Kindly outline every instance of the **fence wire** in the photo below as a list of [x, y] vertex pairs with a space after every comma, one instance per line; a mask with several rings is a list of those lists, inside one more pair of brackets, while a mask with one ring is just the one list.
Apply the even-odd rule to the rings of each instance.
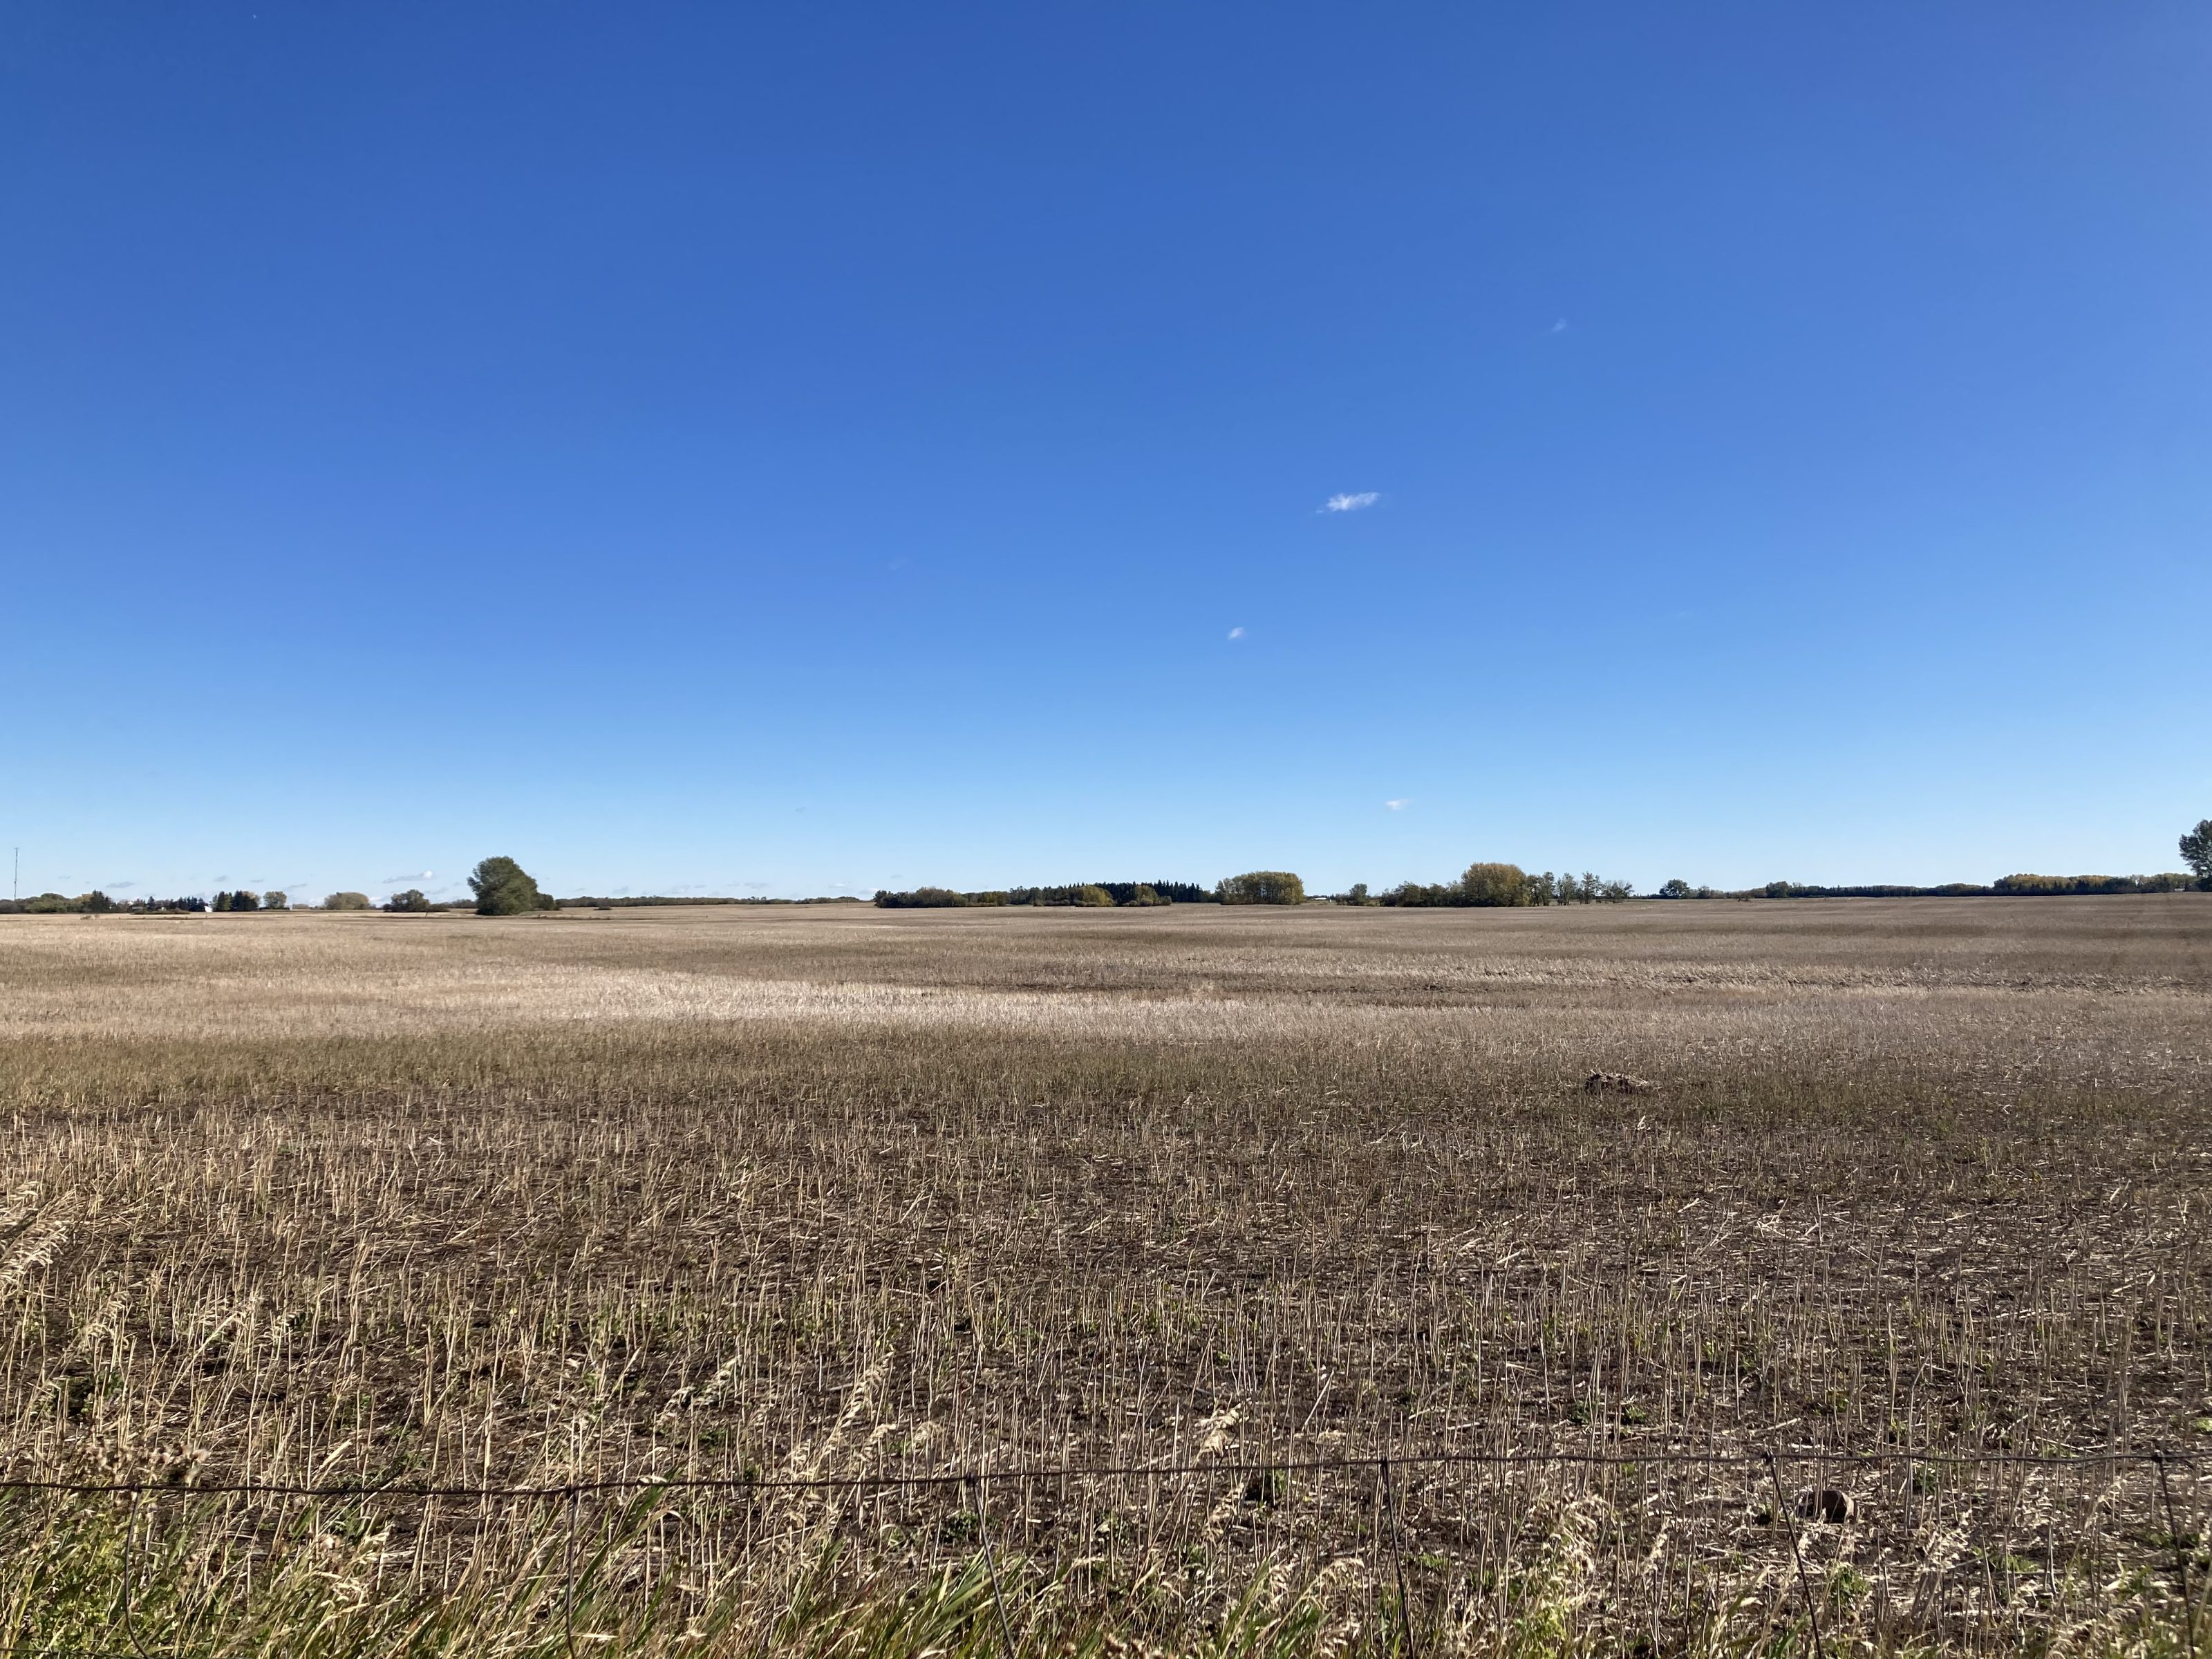
[[[147, 1545], [140, 1546], [141, 1506], [228, 1503], [251, 1511], [289, 1504], [477, 1505], [489, 1520], [491, 1505], [563, 1506], [560, 1644], [572, 1656], [612, 1638], [578, 1630], [577, 1586], [609, 1549], [605, 1519], [595, 1516], [588, 1549], [586, 1506], [592, 1500], [723, 1494], [748, 1499], [842, 1494], [855, 1505], [902, 1493], [970, 1493], [972, 1530], [938, 1531], [939, 1539], [975, 1547], [988, 1572], [996, 1624], [1008, 1656], [1020, 1650], [1001, 1583], [1001, 1554], [1029, 1545], [1040, 1523], [1026, 1508], [1003, 1517], [1014, 1535], [994, 1538], [990, 1494], [1005, 1491], [1133, 1482], [1248, 1480], [1243, 1500], [1273, 1504], [1297, 1478], [1320, 1492], [1328, 1477], [1369, 1477], [1364, 1486], [1336, 1494], [1350, 1508], [1363, 1491], [1370, 1518], [1364, 1534], [1395, 1588], [1396, 1651], [1425, 1659], [1416, 1591], [1408, 1583], [1408, 1559], [1425, 1564], [1452, 1546], [1452, 1529], [1436, 1500], [1474, 1505], [1482, 1494], [1413, 1492], [1409, 1474], [1457, 1469], [1505, 1473], [1561, 1468], [1619, 1474], [1675, 1468], [1738, 1471], [1771, 1490], [1774, 1537], [1784, 1541], [1815, 1659], [1826, 1659], [1820, 1606], [1808, 1571], [1808, 1530], [1850, 1516], [1858, 1502], [1837, 1488], [1856, 1471], [1911, 1469], [1907, 1494], [1925, 1470], [2049, 1471], [2149, 1469], [2155, 1480], [2142, 1497], [2161, 1516], [2192, 1651], [2206, 1574], [2191, 1570], [2203, 1534], [2185, 1529], [2171, 1477], [2212, 1463], [2212, 1452], [2165, 1447], [2130, 1447], [2043, 1453], [1791, 1447], [1722, 1450], [1413, 1450], [1304, 1457], [1243, 1456], [1230, 1453], [1176, 1462], [1119, 1462], [828, 1474], [612, 1474], [554, 1483], [495, 1484], [408, 1481], [81, 1480], [14, 1476], [0, 1478], [0, 1498], [127, 1499], [119, 1603], [110, 1632], [123, 1645], [0, 1645], [5, 1659], [167, 1659], [183, 1648], [149, 1645], [140, 1626], [142, 1553], [151, 1548], [159, 1513], [146, 1520]], [[1792, 1497], [1782, 1476], [1817, 1469], [1816, 1485]], [[433, 1541], [428, 1513], [419, 1517], [412, 1547], [419, 1558]], [[1487, 1499], [1502, 1507], [1512, 1499], [1502, 1479]], [[755, 1543], [750, 1509], [742, 1557]], [[1187, 1493], [1179, 1500], [1184, 1524], [1194, 1511]]]
[[1389, 1467], [1445, 1466], [1634, 1468], [1654, 1465], [1753, 1468], [1822, 1464], [1842, 1468], [1911, 1465], [2063, 1468], [2119, 1465], [2192, 1467], [2212, 1462], [2212, 1453], [2159, 1448], [2039, 1454], [1783, 1448], [1734, 1452], [1657, 1450], [1614, 1454], [1540, 1449], [1519, 1452], [1412, 1451], [1304, 1459], [1210, 1457], [1203, 1461], [1163, 1463], [1060, 1464], [919, 1473], [866, 1473], [808, 1477], [622, 1475], [561, 1483], [515, 1485], [424, 1484], [399, 1481], [354, 1483], [82, 1481], [0, 1478], [0, 1492], [35, 1492], [84, 1496], [244, 1497], [343, 1499], [380, 1498], [455, 1500], [549, 1500], [622, 1492], [726, 1490], [758, 1492], [1033, 1484], [1048, 1480], [1188, 1477], [1237, 1474], [1381, 1471]]

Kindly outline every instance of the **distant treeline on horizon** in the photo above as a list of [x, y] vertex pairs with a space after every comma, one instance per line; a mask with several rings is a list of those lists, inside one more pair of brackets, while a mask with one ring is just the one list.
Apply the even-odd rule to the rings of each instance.
[[[197, 914], [234, 911], [288, 912], [305, 910], [380, 911], [404, 914], [476, 911], [477, 900], [428, 901], [414, 890], [395, 895], [379, 904], [358, 891], [330, 895], [321, 904], [291, 904], [282, 893], [264, 895], [246, 891], [218, 893], [212, 901], [199, 894], [166, 898], [116, 899], [98, 890], [73, 896], [51, 892], [21, 900], [0, 900], [0, 914]], [[545, 908], [558, 909], [696, 906], [808, 906], [866, 903], [869, 901], [851, 894], [794, 898], [702, 896], [575, 896], [554, 899]]]
[[[1719, 890], [1670, 879], [1655, 894], [1638, 895], [1631, 884], [1589, 875], [1528, 874], [1514, 865], [1475, 864], [1455, 882], [1429, 885], [1409, 881], [1377, 894], [1358, 883], [1343, 893], [1310, 896], [1296, 873], [1255, 871], [1212, 885], [1172, 880], [1099, 882], [966, 891], [930, 886], [874, 893], [872, 904], [882, 908], [1139, 908], [1181, 904], [1332, 905], [1396, 908], [1542, 906], [1650, 901], [2111, 896], [2212, 890], [2212, 879], [2180, 872], [2129, 876], [2011, 873], [1988, 884], [1825, 885], [1776, 881], [1745, 890]], [[413, 889], [379, 903], [356, 890], [329, 895], [320, 906], [291, 905], [284, 894], [227, 890], [215, 895], [120, 900], [96, 890], [72, 896], [48, 891], [29, 898], [0, 900], [0, 914], [137, 915], [307, 909], [408, 913], [468, 911], [479, 908], [474, 900], [431, 902]], [[539, 902], [544, 909], [756, 906], [817, 906], [871, 902], [850, 895], [788, 899], [744, 896], [580, 896]]]
[[1747, 892], [1729, 894], [1724, 896], [1759, 898], [2087, 896], [2174, 892], [2199, 890], [2203, 884], [2186, 872], [2165, 872], [2160, 874], [2124, 876], [2094, 875], [2058, 876], [2027, 873], [2008, 874], [1987, 885], [1958, 883], [1927, 887], [1882, 884], [1828, 886], [1778, 882]]
[[1009, 906], [1035, 906], [1064, 908], [1152, 907], [1176, 903], [1216, 903], [1223, 902], [1218, 889], [1187, 882], [1156, 881], [1149, 882], [1101, 882], [965, 892], [938, 887], [925, 887], [902, 891], [879, 890], [872, 902], [884, 908], [922, 908]]
[[1310, 896], [1297, 875], [1283, 872], [1257, 872], [1225, 879], [1212, 888], [1184, 882], [1102, 882], [967, 891], [931, 886], [875, 893], [873, 902], [884, 909], [1018, 906], [1100, 908], [1188, 903], [1264, 904], [1322, 903], [1376, 907], [1518, 907], [1623, 902], [1640, 898], [1662, 901], [1879, 897], [1973, 897], [2092, 896], [2165, 893], [2204, 889], [2212, 884], [2183, 872], [2132, 876], [2009, 874], [1988, 884], [1826, 885], [1778, 881], [1744, 890], [1720, 890], [1670, 879], [1655, 894], [1638, 895], [1631, 884], [1589, 874], [1528, 873], [1509, 863], [1474, 865], [1457, 881], [1431, 885], [1409, 881], [1376, 894], [1360, 883], [1342, 893]]

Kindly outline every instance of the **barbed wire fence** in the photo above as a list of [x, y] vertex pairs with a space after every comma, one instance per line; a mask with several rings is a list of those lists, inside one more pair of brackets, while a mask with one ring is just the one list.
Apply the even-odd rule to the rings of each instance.
[[[1726, 1450], [1408, 1450], [1313, 1457], [1209, 1456], [1177, 1462], [1121, 1462], [810, 1475], [615, 1474], [547, 1483], [231, 1480], [76, 1480], [55, 1478], [0, 1477], [0, 1498], [127, 1499], [119, 1603], [111, 1629], [123, 1646], [0, 1645], [3, 1659], [162, 1659], [177, 1650], [148, 1645], [137, 1624], [141, 1501], [258, 1505], [278, 1502], [520, 1504], [565, 1510], [562, 1641], [568, 1656], [580, 1656], [596, 1638], [576, 1628], [577, 1562], [586, 1502], [596, 1498], [721, 1494], [747, 1498], [926, 1492], [968, 1493], [975, 1500], [973, 1539], [988, 1573], [995, 1619], [1009, 1656], [1019, 1650], [1002, 1588], [988, 1511], [993, 1492], [1055, 1484], [1240, 1479], [1266, 1482], [1278, 1494], [1292, 1478], [1366, 1474], [1374, 1496], [1370, 1543], [1386, 1550], [1396, 1587], [1402, 1651], [1423, 1659], [1420, 1629], [1412, 1615], [1401, 1523], [1408, 1472], [1440, 1469], [1629, 1471], [1687, 1468], [1762, 1474], [1774, 1498], [1770, 1519], [1786, 1545], [1816, 1659], [1826, 1659], [1820, 1613], [1807, 1564], [1806, 1530], [1849, 1521], [1863, 1501], [1832, 1483], [1886, 1468], [2008, 1470], [2023, 1473], [2135, 1469], [2152, 1472], [2148, 1497], [2164, 1523], [2162, 1534], [2145, 1533], [2149, 1553], [2164, 1545], [2178, 1591], [2190, 1651], [2196, 1651], [2201, 1619], [2212, 1638], [2211, 1575], [2191, 1569], [2192, 1558], [2205, 1539], [2195, 1473], [2212, 1462], [2212, 1452], [2153, 1446], [2049, 1453], [1838, 1449], [1796, 1446]], [[1816, 1484], [1792, 1494], [1783, 1475], [1818, 1470]], [[2178, 1470], [2191, 1478], [2190, 1499], [2177, 1507], [2172, 1477]]]

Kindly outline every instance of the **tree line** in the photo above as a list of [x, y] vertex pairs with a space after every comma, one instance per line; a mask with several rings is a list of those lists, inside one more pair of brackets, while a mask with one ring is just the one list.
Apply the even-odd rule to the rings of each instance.
[[1109, 881], [969, 891], [928, 886], [903, 890], [878, 890], [872, 902], [880, 908], [927, 908], [1021, 906], [1052, 908], [1147, 908], [1176, 903], [1224, 902], [1219, 891], [1189, 882], [1158, 881]]
[[1930, 886], [1890, 884], [1826, 885], [1774, 881], [1758, 888], [1723, 894], [1703, 889], [1694, 895], [1663, 893], [1660, 896], [1745, 898], [2052, 896], [2180, 892], [2209, 885], [2204, 880], [2183, 872], [2124, 876], [2091, 874], [2063, 876], [2024, 873], [2008, 874], [1990, 884], [1953, 883]]
[[204, 896], [195, 895], [166, 898], [116, 899], [98, 889], [72, 896], [49, 891], [25, 899], [0, 900], [0, 914], [120, 914], [204, 913], [211, 907]]
[[[2018, 872], [1984, 884], [1825, 885], [1778, 880], [1754, 888], [1727, 890], [1671, 878], [1649, 896], [1663, 901], [1864, 897], [2047, 896], [2173, 893], [2191, 889], [2212, 891], [2212, 819], [2206, 819], [2181, 837], [2179, 848], [2188, 872], [2142, 875], [2049, 875]], [[1310, 902], [1302, 878], [1292, 872], [1256, 871], [1224, 878], [1210, 889], [1187, 883], [1095, 883], [967, 892], [937, 887], [877, 891], [874, 904], [889, 909], [1019, 905], [1100, 908], [1176, 903], [1296, 905]], [[1593, 873], [1530, 872], [1511, 862], [1477, 861], [1452, 881], [1429, 884], [1410, 880], [1376, 893], [1363, 882], [1321, 901], [1337, 905], [1407, 908], [1512, 908], [1625, 902], [1638, 896], [1632, 883]]]
[[[1175, 903], [1292, 906], [1312, 902], [1301, 877], [1292, 872], [1261, 870], [1224, 878], [1210, 888], [1187, 882], [1104, 882], [969, 892], [936, 887], [877, 891], [873, 902], [884, 908], [927, 908], [1020, 905], [1082, 908], [1144, 907]], [[1632, 884], [1595, 876], [1530, 874], [1509, 863], [1476, 863], [1454, 882], [1429, 885], [1409, 881], [1376, 895], [1363, 883], [1319, 901], [1342, 906], [1522, 906], [1620, 902], [1634, 896]]]
[[[1661, 900], [2086, 896], [2212, 890], [2212, 817], [2181, 836], [2178, 848], [2187, 872], [2130, 876], [2011, 873], [1988, 884], [1825, 885], [1778, 880], [1757, 888], [1725, 891], [1670, 878], [1652, 896]], [[886, 908], [1029, 906], [1048, 908], [1144, 908], [1172, 904], [1297, 905], [1309, 902], [1304, 882], [1294, 872], [1254, 871], [1223, 878], [1212, 886], [1173, 880], [1094, 882], [967, 892], [933, 886], [875, 892], [873, 904]], [[1528, 872], [1511, 863], [1478, 860], [1451, 882], [1430, 885], [1409, 880], [1376, 894], [1363, 882], [1322, 901], [1340, 905], [1395, 907], [1525, 907], [1622, 902], [1637, 896], [1632, 884], [1591, 873]], [[481, 860], [470, 875], [471, 902], [434, 902], [411, 887], [390, 896], [380, 908], [400, 914], [469, 908], [485, 915], [525, 915], [568, 907], [852, 902], [836, 898], [783, 901], [707, 897], [554, 898], [510, 856]], [[0, 914], [144, 914], [286, 910], [292, 908], [286, 892], [223, 890], [209, 901], [198, 896], [118, 900], [97, 889], [73, 896], [46, 891], [27, 900], [0, 900]], [[378, 907], [362, 891], [344, 890], [326, 895], [321, 909], [364, 911]]]
[[1621, 902], [1636, 896], [1633, 884], [1588, 872], [1557, 874], [1548, 871], [1532, 874], [1509, 862], [1478, 862], [1470, 866], [1455, 882], [1430, 885], [1409, 881], [1370, 898], [1362, 884], [1340, 897], [1337, 902], [1413, 908], [1438, 907], [1513, 908]]
[[[313, 906], [295, 906], [283, 890], [222, 890], [210, 897], [198, 894], [164, 897], [115, 898], [97, 889], [72, 896], [49, 891], [22, 900], [0, 900], [0, 914], [68, 914], [105, 915], [194, 914], [289, 910]], [[366, 894], [338, 893], [328, 896], [319, 908], [325, 909], [372, 908]]]

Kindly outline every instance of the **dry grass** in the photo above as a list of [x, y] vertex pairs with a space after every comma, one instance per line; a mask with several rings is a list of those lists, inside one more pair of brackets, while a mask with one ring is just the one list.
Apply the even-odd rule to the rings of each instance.
[[[91, 1478], [555, 1483], [599, 1474], [836, 1475], [1155, 1462], [1219, 1463], [1221, 1474], [930, 1489], [652, 1495], [556, 1504], [15, 1499], [5, 1513], [7, 1638], [51, 1644], [113, 1626], [132, 1534], [141, 1637], [189, 1652], [568, 1651], [682, 1652], [996, 1650], [1006, 1625], [1037, 1652], [1134, 1641], [1178, 1651], [1778, 1650], [1807, 1639], [1808, 1587], [1831, 1652], [1855, 1644], [2187, 1651], [2179, 1563], [2203, 1599], [2206, 1481], [2175, 1466], [2168, 1521], [2151, 1471], [1950, 1468], [1941, 1454], [2211, 1444], [2212, 899], [1713, 903], [1524, 913], [675, 911], [522, 919], [280, 915], [0, 920], [0, 1085], [9, 1109], [0, 1224], [0, 1436], [14, 1472]], [[1653, 1454], [1777, 1446], [1826, 1454], [1786, 1479], [1850, 1492], [1852, 1521], [1795, 1528], [1763, 1468], [1666, 1464]], [[1541, 1448], [1635, 1461], [1507, 1469], [1401, 1462], [1386, 1505], [1370, 1471], [1250, 1476], [1249, 1463]], [[1652, 1094], [1584, 1093], [1597, 1071], [1654, 1080]]]

